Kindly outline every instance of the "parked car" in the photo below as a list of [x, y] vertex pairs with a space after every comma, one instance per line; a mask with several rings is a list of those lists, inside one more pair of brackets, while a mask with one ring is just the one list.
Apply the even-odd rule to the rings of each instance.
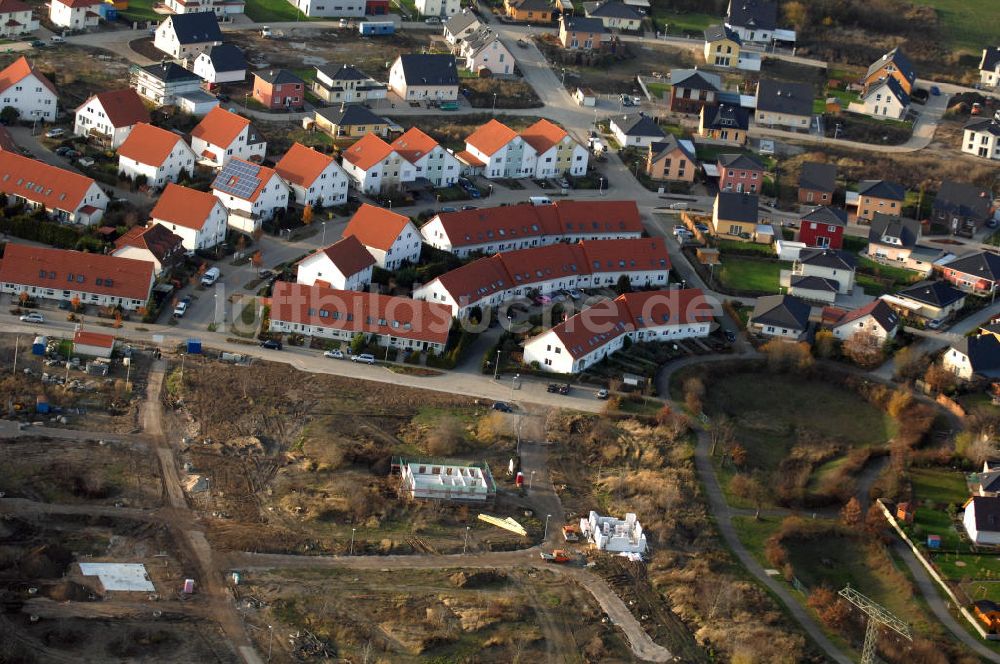
[[669, 205], [668, 208], [672, 210], [686, 210], [689, 208], [689, 204], [686, 202], [676, 202]]
[[49, 130], [45, 133], [45, 137], [50, 138], [57, 138], [65, 135], [66, 131], [64, 128], [54, 128]]
[[620, 102], [622, 106], [626, 107], [630, 107], [634, 106], [631, 97], [621, 93], [620, 98]]
[[78, 164], [84, 167], [92, 167], [95, 163], [94, 159], [87, 157], [80, 157], [77, 162]]
[[465, 211], [479, 209], [475, 206], [471, 205], [463, 205], [461, 208], [462, 211]]
[[727, 330], [724, 332], [726, 340], [730, 343], [735, 343], [737, 338], [736, 333], [732, 330]]
[[568, 189], [570, 188], [570, 184], [566, 178], [562, 178], [557, 181], [557, 182], [559, 186], [563, 189]]
[[547, 387], [547, 392], [551, 393], [555, 393], [559, 391], [559, 384], [555, 383], [549, 383]]
[[708, 226], [702, 223], [696, 223], [695, 225], [695, 229], [700, 232], [703, 233], [708, 233], [710, 229], [709, 228]]
[[65, 156], [69, 153], [71, 149], [64, 146], [62, 146], [55, 149], [54, 152], [57, 156]]
[[62, 155], [68, 159], [74, 159], [82, 156], [82, 153], [74, 149], [70, 148], [66, 148], [66, 150]]
[[371, 365], [375, 365], [375, 357], [371, 354], [364, 353], [357, 355], [352, 355], [350, 358], [352, 362], [358, 362], [365, 363]]
[[45, 322], [44, 316], [37, 312], [30, 312], [30, 313], [22, 315], [18, 318], [21, 322], [36, 323], [40, 324]]
[[573, 387], [568, 383], [566, 383], [559, 386], [558, 392], [563, 395], [568, 395]]
[[568, 291], [570, 297], [574, 300], [579, 300], [584, 294], [579, 290], [574, 288]]
[[214, 285], [221, 275], [221, 271], [216, 267], [212, 267], [205, 272], [202, 276], [200, 282], [202, 286], [207, 287]]
[[46, 45], [44, 41], [38, 40], [36, 39], [30, 42], [30, 46], [34, 48], [44, 48]]
[[263, 341], [259, 344], [261, 348], [273, 350], [282, 350], [283, 345], [281, 341], [270, 339], [268, 339]]
[[672, 232], [675, 237], [679, 236], [683, 234], [692, 234], [685, 226], [680, 224], [677, 224], [673, 226]]
[[457, 212], [457, 208], [450, 206], [446, 206], [441, 208], [440, 212], [443, 213], [452, 213]]
[[59, 35], [53, 35], [51, 38], [52, 43], [65, 43], [65, 38]]
[[605, 400], [609, 398], [609, 393], [607, 389], [599, 389], [596, 394], [596, 398], [601, 400]]
[[509, 413], [513, 412], [514, 408], [509, 404], [505, 402], [493, 402], [492, 409], [501, 412]]
[[189, 305], [187, 301], [180, 301], [175, 307], [173, 314], [173, 318], [181, 318], [184, 316]]
[[430, 16], [432, 17], [427, 17], [424, 22], [427, 24], [438, 24], [442, 23], [440, 18], [435, 16]]
[[930, 87], [930, 94], [933, 96], [939, 96], [941, 95], [941, 91], [939, 87], [940, 86], [935, 85]]
[[465, 189], [466, 193], [468, 194], [470, 198], [477, 199], [481, 198], [481, 193], [476, 187], [470, 187]]
[[344, 354], [340, 349], [336, 349], [334, 350], [329, 350], [324, 352], [324, 356], [328, 358], [335, 359], [344, 359]]

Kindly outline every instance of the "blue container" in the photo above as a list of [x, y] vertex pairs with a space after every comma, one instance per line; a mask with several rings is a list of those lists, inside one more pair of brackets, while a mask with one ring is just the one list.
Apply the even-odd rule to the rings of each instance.
[[187, 342], [187, 354], [202, 354], [202, 343], [200, 339], [188, 339]]
[[47, 337], [43, 336], [35, 336], [32, 346], [32, 354], [37, 356], [41, 356], [45, 354], [48, 342]]
[[391, 21], [368, 21], [359, 23], [359, 31], [361, 35], [392, 35], [395, 31], [395, 24]]
[[44, 395], [39, 395], [36, 400], [36, 412], [40, 414], [46, 414], [50, 412], [50, 405], [47, 399]]

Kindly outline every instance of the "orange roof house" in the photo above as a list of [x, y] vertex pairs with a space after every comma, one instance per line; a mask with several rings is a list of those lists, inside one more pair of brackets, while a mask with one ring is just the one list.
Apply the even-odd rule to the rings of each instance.
[[219, 107], [214, 107], [191, 132], [191, 146], [203, 163], [220, 169], [231, 158], [239, 158], [258, 163], [264, 159], [266, 151], [266, 141], [248, 119]]
[[478, 128], [466, 138], [466, 149], [477, 156], [490, 157], [516, 139], [518, 135], [514, 130], [495, 119], [491, 120]]
[[439, 146], [438, 142], [417, 127], [412, 127], [397, 138], [391, 143], [391, 147], [403, 158], [412, 164], [416, 164]]
[[352, 217], [344, 231], [343, 237], [356, 237], [375, 258], [377, 264], [384, 269], [394, 269], [406, 261], [414, 263], [419, 260], [421, 245], [420, 233], [409, 218], [386, 209], [363, 203]]
[[352, 145], [343, 152], [343, 159], [357, 168], [367, 170], [390, 156], [394, 151], [392, 146], [375, 134], [368, 134]]
[[311, 285], [316, 284], [344, 290], [364, 290], [370, 285], [372, 269], [376, 262], [373, 256], [355, 236], [348, 236], [298, 261], [296, 283]]
[[275, 166], [275, 171], [288, 183], [295, 195], [295, 202], [304, 205], [338, 205], [346, 200], [348, 184], [347, 174], [331, 155], [325, 154], [296, 142]]
[[415, 167], [403, 158], [387, 143], [375, 134], [368, 134], [344, 151], [342, 166], [357, 188], [365, 193], [374, 194], [398, 191], [407, 183], [415, 180]]
[[169, 182], [174, 182], [184, 174], [189, 176], [193, 173], [195, 165], [195, 154], [181, 136], [170, 131], [144, 123], [140, 123], [135, 125], [118, 150], [119, 160], [119, 174], [137, 180], [144, 179], [147, 184], [160, 188]]
[[48, 121], [55, 121], [57, 112], [58, 94], [55, 87], [49, 79], [35, 69], [23, 55], [0, 72], [0, 92], [3, 96], [3, 105], [13, 107], [18, 111], [20, 119], [30, 121], [37, 119]]
[[184, 238], [184, 247], [190, 250], [201, 249], [213, 247], [225, 238], [228, 219], [228, 212], [220, 199], [210, 192], [204, 192], [171, 183], [163, 190], [150, 214], [152, 220]]
[[557, 145], [569, 136], [566, 130], [546, 119], [541, 119], [521, 132], [521, 137], [534, 148], [537, 153], [541, 155]]
[[2, 151], [0, 155], [0, 191], [15, 200], [22, 200], [31, 206], [44, 208], [56, 219], [90, 225], [100, 220], [109, 201], [102, 189], [90, 178], [74, 172], [55, 167], [10, 151]]

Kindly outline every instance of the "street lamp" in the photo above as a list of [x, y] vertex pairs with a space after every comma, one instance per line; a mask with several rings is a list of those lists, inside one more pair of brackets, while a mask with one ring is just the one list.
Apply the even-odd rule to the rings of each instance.
[[562, 69], [561, 67], [561, 81], [562, 85], [565, 85], [565, 78], [566, 70], [564, 66]]
[[500, 357], [501, 351], [499, 348], [497, 351], [497, 357], [495, 365], [494, 380], [498, 380], [498, 375], [500, 364]]
[[515, 386], [516, 383], [519, 378], [519, 374], [515, 374], [515, 375], [512, 379], [510, 400], [513, 401], [514, 392]]
[[463, 547], [463, 556], [467, 551], [468, 541], [471, 528], [470, 526], [466, 526], [465, 541]]
[[599, 176], [599, 194], [600, 196], [604, 196], [603, 187], [604, 178], [603, 176]]
[[532, 470], [530, 475], [529, 482], [529, 491], [532, 489], [533, 485], [533, 479], [536, 472], [535, 470]]
[[322, 231], [321, 244], [325, 245], [325, 233], [326, 221], [323, 221], [321, 225], [322, 227]]
[[269, 633], [268, 656], [267, 661], [270, 662], [271, 660], [272, 645], [273, 639], [273, 626], [268, 625]]
[[493, 186], [492, 184], [487, 185], [489, 186], [488, 198], [490, 198], [492, 196]]
[[355, 538], [356, 528], [352, 528], [352, 536], [350, 546], [350, 555], [354, 556], [353, 555], [353, 551]]
[[547, 539], [547, 531], [549, 520], [550, 519], [552, 515], [547, 513], [546, 518], [545, 525], [544, 529], [543, 540]]
[[497, 93], [495, 92], [494, 91], [493, 96], [492, 114], [495, 115], [496, 103], [497, 97]]

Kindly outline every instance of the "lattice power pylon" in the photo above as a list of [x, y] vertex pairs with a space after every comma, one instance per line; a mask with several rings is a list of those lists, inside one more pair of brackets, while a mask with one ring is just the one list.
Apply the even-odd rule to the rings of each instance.
[[842, 597], [866, 614], [867, 620], [864, 642], [860, 664], [875, 664], [877, 660], [876, 654], [877, 638], [879, 626], [885, 626], [894, 631], [908, 640], [912, 641], [911, 633], [908, 625], [881, 606], [848, 585], [837, 594]]

